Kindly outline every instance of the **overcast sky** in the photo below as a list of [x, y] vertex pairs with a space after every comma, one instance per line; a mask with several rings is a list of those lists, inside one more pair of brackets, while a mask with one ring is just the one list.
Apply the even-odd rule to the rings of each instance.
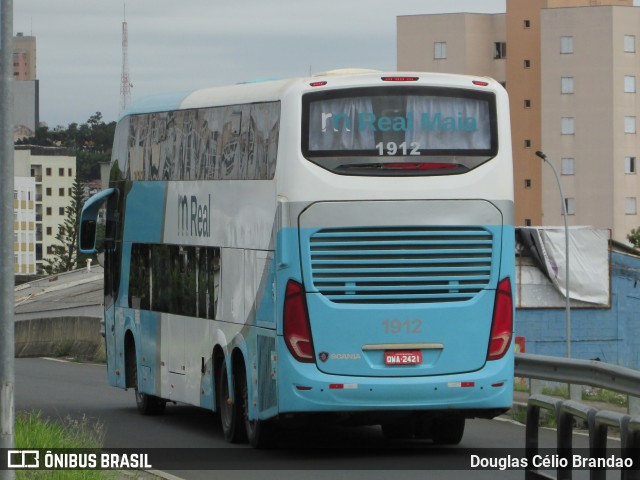
[[[506, 11], [504, 0], [183, 0], [129, 0], [125, 3], [129, 34], [129, 67], [133, 101], [157, 93], [192, 90], [203, 87], [229, 84], [260, 78], [283, 78], [338, 68], [357, 67], [391, 70], [396, 68], [396, 17], [400, 15], [463, 12], [497, 13]], [[125, 4], [124, 0], [14, 0], [14, 32], [37, 36], [37, 76], [40, 81], [40, 119], [52, 127], [84, 122], [98, 110], [106, 121], [118, 120], [122, 54], [121, 36]]]
[[[260, 78], [299, 76], [336, 68], [355, 67], [394, 69], [396, 65], [396, 19], [398, 15], [459, 12], [463, 11], [495, 13], [505, 11], [505, 0], [321, 0], [128, 0], [125, 4], [129, 35], [129, 68], [133, 100], [160, 92], [181, 91]], [[121, 0], [14, 0], [14, 32], [37, 36], [37, 77], [40, 81], [40, 119], [52, 127], [85, 122], [95, 111], [100, 111], [106, 121], [116, 120], [119, 112], [119, 97], [122, 61], [121, 33], [125, 2]]]

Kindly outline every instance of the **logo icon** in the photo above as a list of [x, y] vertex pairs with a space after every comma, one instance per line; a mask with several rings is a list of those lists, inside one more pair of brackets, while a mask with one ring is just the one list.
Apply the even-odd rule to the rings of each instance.
[[40, 465], [39, 458], [40, 451], [36, 450], [8, 450], [7, 467], [11, 469], [22, 469], [39, 468]]
[[330, 355], [326, 352], [322, 352], [318, 354], [319, 359], [323, 362], [325, 362], [328, 360], [329, 356]]

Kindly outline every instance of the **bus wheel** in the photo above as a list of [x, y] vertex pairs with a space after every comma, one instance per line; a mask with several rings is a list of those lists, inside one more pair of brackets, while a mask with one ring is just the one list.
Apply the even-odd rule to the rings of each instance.
[[236, 401], [233, 401], [230, 396], [229, 380], [228, 379], [226, 362], [223, 361], [220, 369], [219, 386], [219, 396], [218, 400], [223, 433], [226, 440], [231, 443], [241, 443], [246, 441], [246, 434], [243, 419], [241, 401], [242, 395], [238, 389], [235, 389], [236, 395]]
[[445, 417], [434, 419], [431, 432], [432, 439], [435, 444], [444, 445], [454, 445], [459, 444], [463, 437], [465, 426], [465, 418], [461, 416], [445, 416]]
[[136, 388], [135, 391], [136, 404], [138, 409], [141, 414], [150, 416], [155, 415], [161, 415], [164, 413], [166, 405], [166, 401], [162, 399], [155, 396], [139, 392], [138, 388]]
[[136, 362], [136, 353], [135, 346], [131, 345], [128, 350], [126, 358], [127, 367], [130, 372], [131, 383], [133, 384], [135, 391], [135, 397], [137, 409], [143, 415], [151, 416], [154, 415], [160, 415], [164, 413], [166, 405], [166, 401], [158, 397], [140, 392], [138, 384], [138, 376]]
[[277, 427], [274, 421], [254, 420], [249, 420], [249, 406], [248, 387], [245, 373], [238, 374], [238, 386], [242, 396], [242, 411], [247, 437], [250, 445], [255, 448], [267, 448], [272, 447], [277, 435]]

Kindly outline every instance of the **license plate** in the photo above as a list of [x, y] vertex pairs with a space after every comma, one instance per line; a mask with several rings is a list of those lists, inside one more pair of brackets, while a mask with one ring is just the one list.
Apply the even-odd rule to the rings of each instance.
[[385, 365], [416, 365], [422, 363], [422, 353], [420, 350], [412, 351], [385, 351], [384, 355]]

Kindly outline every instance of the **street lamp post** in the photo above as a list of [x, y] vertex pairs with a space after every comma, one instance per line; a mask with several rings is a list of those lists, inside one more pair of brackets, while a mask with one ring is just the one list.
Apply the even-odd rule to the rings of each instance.
[[565, 234], [565, 250], [566, 262], [565, 285], [565, 291], [566, 329], [566, 354], [567, 358], [571, 358], [571, 322], [570, 313], [569, 262], [569, 237], [566, 199], [564, 195], [560, 178], [553, 164], [548, 159], [544, 153], [540, 151], [536, 151], [536, 155], [552, 168], [558, 186], [562, 202]]

